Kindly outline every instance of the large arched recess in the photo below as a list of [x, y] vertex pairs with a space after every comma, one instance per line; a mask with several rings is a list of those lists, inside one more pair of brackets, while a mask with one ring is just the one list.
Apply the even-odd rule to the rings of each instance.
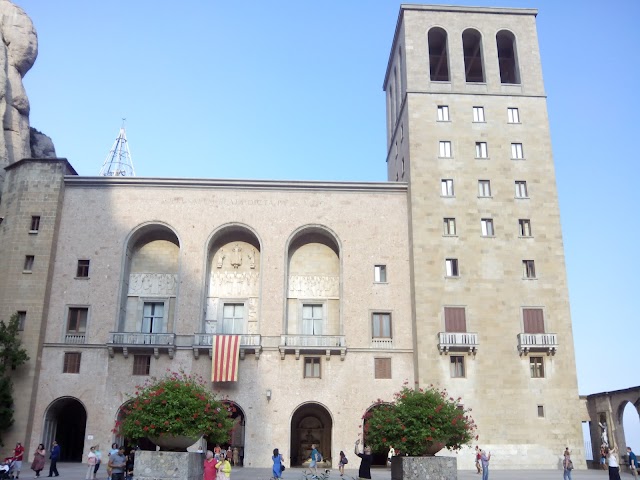
[[[229, 410], [229, 415], [233, 422], [233, 426], [230, 435], [229, 444], [234, 455], [237, 448], [238, 454], [238, 463], [234, 466], [242, 466], [243, 464], [245, 445], [245, 438], [246, 416], [243, 409], [235, 402], [227, 400], [223, 402]], [[207, 446], [212, 450], [212, 445]]]
[[86, 428], [87, 412], [85, 407], [80, 400], [74, 397], [62, 397], [53, 401], [48, 407], [44, 416], [43, 442], [48, 451], [54, 439], [61, 447], [61, 456], [60, 461], [67, 462], [82, 462], [84, 451], [84, 441]]
[[313, 402], [309, 402], [299, 406], [292, 415], [290, 437], [291, 441], [289, 450], [291, 466], [307, 466], [312, 448], [311, 447], [314, 443], [322, 456], [325, 463], [321, 466], [330, 468], [332, 463], [338, 463], [332, 461], [331, 455], [332, 449], [332, 434], [333, 420], [331, 414], [328, 409], [319, 403]]

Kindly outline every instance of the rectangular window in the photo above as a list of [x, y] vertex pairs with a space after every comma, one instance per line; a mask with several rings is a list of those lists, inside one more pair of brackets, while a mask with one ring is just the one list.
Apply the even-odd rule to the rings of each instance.
[[320, 363], [320, 357], [305, 357], [304, 362], [304, 378], [321, 378]]
[[455, 236], [456, 234], [456, 223], [455, 218], [445, 218], [443, 219], [443, 223], [444, 235], [447, 236]]
[[476, 153], [476, 158], [488, 158], [488, 152], [487, 143], [485, 142], [477, 142], [475, 143]]
[[511, 146], [511, 158], [514, 159], [522, 159], [524, 158], [523, 151], [523, 147], [522, 143], [512, 143]]
[[456, 332], [461, 333], [466, 332], [466, 312], [464, 307], [444, 307], [445, 325], [445, 332]]
[[386, 283], [387, 281], [386, 265], [375, 265], [374, 268], [374, 282], [379, 283]]
[[509, 108], [507, 109], [508, 117], [508, 123], [520, 123], [519, 115], [519, 111], [518, 108]]
[[493, 220], [489, 218], [485, 218], [481, 219], [481, 228], [482, 236], [490, 236], [488, 237], [494, 236], [494, 227]]
[[141, 333], [162, 333], [164, 326], [164, 302], [144, 302], [143, 311], [143, 319]]
[[534, 260], [523, 260], [523, 277], [525, 278], [532, 279], [536, 278], [535, 265]]
[[450, 373], [452, 378], [461, 378], [465, 377], [464, 356], [457, 356], [453, 355], [455, 356], [450, 356]]
[[392, 379], [391, 370], [391, 358], [374, 358], [374, 375], [375, 379]]
[[544, 357], [531, 356], [530, 359], [530, 364], [531, 378], [544, 378]]
[[491, 197], [491, 193], [490, 182], [489, 180], [479, 180], [478, 183], [478, 196], [481, 197]]
[[69, 373], [76, 374], [80, 373], [81, 353], [79, 352], [65, 352], [64, 356], [63, 373]]
[[378, 312], [372, 314], [372, 338], [392, 338], [391, 319], [391, 313], [376, 313]]
[[527, 182], [525, 181], [515, 181], [515, 197], [518, 198], [528, 198]]
[[537, 407], [538, 417], [543, 418], [545, 417], [544, 406], [542, 405], [538, 405]]
[[89, 270], [90, 260], [78, 260], [77, 267], [76, 277], [79, 278], [88, 278], [89, 276]]
[[244, 333], [244, 303], [225, 303], [223, 306], [222, 333], [227, 334], [240, 334]]
[[132, 375], [150, 375], [150, 370], [151, 356], [149, 355], [134, 355], [133, 370]]
[[442, 179], [441, 182], [441, 195], [444, 196], [450, 197], [454, 196], [454, 186], [453, 179]]
[[36, 233], [39, 231], [40, 221], [41, 216], [32, 216], [31, 218], [30, 229], [30, 233]]
[[442, 122], [446, 122], [450, 121], [449, 114], [449, 110], [448, 106], [439, 106], [438, 105], [437, 110], [438, 121]]
[[476, 123], [481, 122], [485, 122], [484, 108], [479, 106], [475, 106], [477, 107], [473, 107], [473, 122]]
[[523, 308], [523, 325], [524, 333], [534, 334], [545, 333], [543, 309], [539, 308]]
[[26, 272], [31, 272], [33, 268], [34, 260], [35, 257], [32, 255], [26, 255], [25, 258], [23, 271]]
[[17, 312], [18, 316], [18, 330], [20, 331], [24, 331], [26, 320], [26, 316], [27, 312], [25, 311], [19, 311]]
[[302, 321], [302, 333], [305, 335], [322, 335], [323, 317], [323, 304], [303, 304]]
[[529, 219], [520, 219], [518, 220], [519, 224], [519, 235], [522, 237], [532, 237], [531, 224]]
[[85, 333], [86, 331], [88, 312], [88, 307], [70, 307], [68, 310], [67, 333]]
[[450, 141], [440, 141], [439, 144], [439, 157], [444, 158], [449, 158], [452, 156], [451, 143]]
[[452, 259], [446, 259], [446, 276], [449, 277], [458, 277], [459, 275], [458, 264], [458, 259], [454, 259], [450, 258]]

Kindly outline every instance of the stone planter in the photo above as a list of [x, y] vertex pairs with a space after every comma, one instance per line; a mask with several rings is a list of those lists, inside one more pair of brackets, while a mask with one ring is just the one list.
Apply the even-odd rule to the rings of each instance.
[[416, 457], [400, 456], [392, 457], [391, 470], [391, 480], [457, 480], [457, 459], [453, 457], [435, 456]]
[[176, 436], [165, 435], [157, 437], [149, 437], [150, 441], [159, 446], [162, 451], [186, 452], [187, 448], [193, 445], [198, 441], [200, 437]]
[[201, 453], [185, 452], [169, 452], [137, 451], [135, 457], [134, 478], [137, 480], [202, 480], [203, 476], [203, 465], [204, 457]]

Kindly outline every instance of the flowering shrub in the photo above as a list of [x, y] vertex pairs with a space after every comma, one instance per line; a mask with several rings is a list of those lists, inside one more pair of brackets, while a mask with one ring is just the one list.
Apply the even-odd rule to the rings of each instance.
[[228, 441], [233, 424], [228, 406], [216, 399], [211, 391], [207, 389], [202, 378], [188, 375], [183, 372], [172, 372], [163, 378], [151, 378], [143, 386], [137, 386], [135, 394], [130, 396], [130, 400], [123, 409], [124, 419], [116, 422], [113, 432], [133, 440], [149, 437], [160, 437], [165, 435], [195, 437], [205, 434], [211, 443], [224, 443]]
[[473, 440], [476, 426], [468, 411], [458, 408], [460, 400], [448, 396], [446, 390], [438, 390], [431, 386], [427, 389], [412, 390], [405, 385], [401, 390], [395, 394], [393, 403], [385, 403], [381, 400], [364, 415], [365, 423], [364, 435], [366, 443], [374, 450], [386, 450], [391, 445], [402, 453], [412, 456], [420, 456], [433, 453], [442, 448], [457, 450]]

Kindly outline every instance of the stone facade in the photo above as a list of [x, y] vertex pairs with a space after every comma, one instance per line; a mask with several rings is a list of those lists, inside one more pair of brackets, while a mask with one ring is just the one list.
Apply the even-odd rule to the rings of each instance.
[[[15, 374], [17, 404], [15, 427], [8, 433], [7, 444], [24, 441], [29, 456], [39, 442], [60, 441], [64, 460], [79, 460], [90, 445], [121, 441], [111, 431], [127, 399], [146, 378], [179, 369], [211, 379], [213, 335], [240, 334], [238, 382], [211, 383], [235, 410], [232, 445], [239, 447], [244, 466], [269, 467], [272, 448], [279, 448], [289, 465], [304, 465], [315, 442], [330, 466], [362, 431], [362, 417], [378, 398], [389, 400], [404, 382], [418, 386], [435, 384], [462, 398], [478, 423], [481, 446], [496, 455], [492, 468], [556, 468], [565, 446], [571, 446], [576, 467], [583, 465], [581, 418], [554, 169], [533, 10], [403, 5], [400, 12], [384, 84], [388, 110], [388, 183], [228, 181], [77, 176], [66, 160], [24, 160], [7, 167], [0, 205], [0, 313], [26, 312], [23, 339], [32, 360]], [[458, 457], [459, 468], [473, 469], [474, 454], [465, 448]], [[29, 272], [25, 256], [34, 256]]]

